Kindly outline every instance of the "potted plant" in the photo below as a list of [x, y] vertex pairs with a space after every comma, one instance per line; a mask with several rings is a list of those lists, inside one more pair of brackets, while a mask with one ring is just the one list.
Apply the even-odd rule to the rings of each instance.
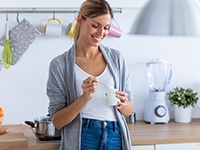
[[197, 95], [198, 95], [197, 92], [194, 92], [193, 89], [189, 88], [185, 89], [181, 87], [177, 87], [170, 91], [168, 94], [167, 92], [168, 98], [170, 102], [174, 107], [174, 119], [176, 122], [185, 123], [191, 122], [192, 114], [192, 108], [194, 108], [197, 103], [198, 99], [199, 99]]

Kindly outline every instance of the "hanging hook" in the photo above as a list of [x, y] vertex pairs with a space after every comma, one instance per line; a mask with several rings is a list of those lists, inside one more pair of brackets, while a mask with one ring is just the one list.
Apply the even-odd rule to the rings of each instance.
[[75, 11], [74, 14], [75, 14], [74, 19], [75, 20], [76, 20], [78, 13], [78, 11]]
[[55, 20], [55, 11], [53, 11], [53, 20]]
[[76, 22], [77, 14], [78, 16], [78, 11], [74, 11], [74, 18], [72, 22]]
[[8, 21], [8, 10], [6, 13], [6, 21]]
[[19, 12], [17, 10], [17, 19], [16, 17], [18, 24], [20, 22], [19, 19]]
[[37, 8], [32, 8], [32, 14], [34, 14], [36, 9]]
[[117, 19], [116, 21], [114, 17], [112, 20], [114, 21], [119, 28], [120, 29], [121, 29], [119, 23], [118, 24]]

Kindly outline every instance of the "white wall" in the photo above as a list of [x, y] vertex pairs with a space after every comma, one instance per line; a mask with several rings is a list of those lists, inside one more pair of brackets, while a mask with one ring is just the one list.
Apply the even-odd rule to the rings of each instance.
[[[160, 57], [168, 60], [173, 66], [173, 78], [171, 84], [166, 89], [167, 92], [176, 86], [190, 87], [200, 93], [200, 39], [192, 37], [165, 37], [143, 36], [138, 36], [130, 35], [129, 33], [135, 17], [138, 11], [138, 8], [123, 8], [123, 14], [116, 13], [115, 18], [123, 31], [122, 37], [120, 39], [108, 37], [103, 41], [104, 44], [117, 49], [121, 51], [125, 58], [129, 69], [132, 82], [132, 87], [134, 94], [134, 103], [135, 105], [134, 110], [137, 114], [137, 119], [143, 119], [143, 114], [145, 102], [148, 98], [148, 88], [146, 68], [145, 63], [151, 60], [151, 59]], [[47, 80], [49, 63], [51, 59], [67, 50], [73, 43], [73, 40], [65, 36], [66, 25], [73, 20], [75, 14], [56, 14], [56, 17], [60, 19], [63, 25], [63, 36], [60, 38], [55, 38], [53, 39], [42, 36], [35, 40], [16, 65], [11, 66], [8, 70], [4, 68], [0, 71], [0, 107], [4, 108], [5, 117], [4, 124], [11, 124], [24, 123], [25, 120], [32, 120], [36, 117], [42, 116], [47, 114], [48, 106], [48, 99], [46, 95], [46, 82]], [[20, 14], [19, 17], [21, 21], [24, 17], [26, 19], [43, 33], [43, 28], [48, 18], [52, 17], [52, 14]], [[4, 35], [5, 29], [5, 14], [0, 14], [0, 37]], [[9, 14], [10, 28], [14, 27], [17, 23], [16, 20], [16, 14]], [[9, 6], [13, 5], [12, 0], [4, 0], [1, 6]], [[193, 117], [200, 117], [200, 109], [195, 108], [193, 112]], [[4, 48], [0, 46], [0, 53]], [[21, 4], [17, 3], [18, 7]]]
[[[14, 0], [1, 0], [1, 5], [0, 7], [11, 7], [9, 8], [15, 7], [19, 7], [21, 8], [26, 7], [24, 8], [31, 7], [37, 7], [35, 8], [42, 7], [57, 7], [61, 8], [66, 7], [79, 7], [84, 0], [56, 0], [58, 1], [52, 0], [41, 0], [43, 1], [37, 0], [32, 1], [22, 0], [18, 0], [16, 4], [16, 1]], [[137, 7], [137, 8], [142, 6], [144, 2], [149, 1], [147, 0], [126, 0], [125, 2], [121, 0], [107, 0], [112, 7]]]

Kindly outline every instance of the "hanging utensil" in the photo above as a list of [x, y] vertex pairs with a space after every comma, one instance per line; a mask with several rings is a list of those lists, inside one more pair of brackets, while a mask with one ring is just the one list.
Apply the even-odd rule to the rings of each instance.
[[9, 33], [9, 25], [8, 16], [8, 12], [6, 15], [6, 39], [4, 45], [4, 50], [2, 56], [2, 60], [3, 66], [7, 69], [9, 68], [12, 62], [12, 57], [10, 48]]

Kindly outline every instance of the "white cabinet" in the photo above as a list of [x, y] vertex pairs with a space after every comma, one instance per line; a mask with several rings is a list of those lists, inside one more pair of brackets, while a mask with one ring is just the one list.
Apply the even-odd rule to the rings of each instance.
[[177, 144], [159, 144], [155, 145], [155, 150], [200, 150], [200, 143], [181, 143]]
[[148, 145], [143, 145], [133, 146], [131, 147], [132, 149], [130, 150], [200, 150], [200, 143], [178, 143], [174, 144], [164, 144]]
[[154, 150], [154, 145], [142, 145], [140, 146], [134, 146], [130, 147], [133, 149], [131, 150]]

